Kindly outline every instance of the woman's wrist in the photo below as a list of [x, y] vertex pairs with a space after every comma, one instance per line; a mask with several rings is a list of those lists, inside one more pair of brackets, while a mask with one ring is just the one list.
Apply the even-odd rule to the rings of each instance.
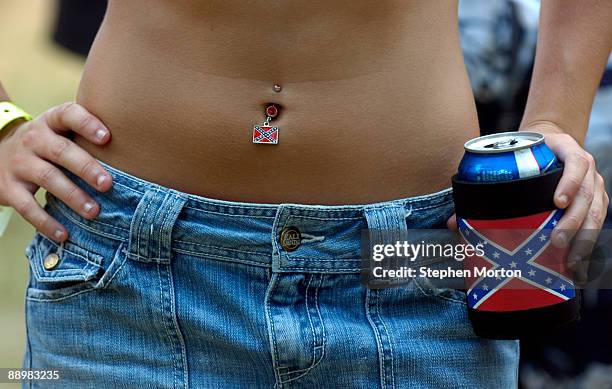
[[0, 141], [7, 137], [13, 133], [23, 124], [30, 121], [24, 118], [18, 118], [8, 124], [3, 128], [0, 131]]
[[581, 129], [571, 128], [573, 129], [566, 128], [562, 125], [550, 120], [542, 119], [538, 120], [526, 121], [520, 125], [519, 131], [530, 131], [537, 132], [541, 133], [545, 135], [550, 134], [564, 134], [570, 136], [577, 142], [582, 145], [586, 133], [586, 129]]

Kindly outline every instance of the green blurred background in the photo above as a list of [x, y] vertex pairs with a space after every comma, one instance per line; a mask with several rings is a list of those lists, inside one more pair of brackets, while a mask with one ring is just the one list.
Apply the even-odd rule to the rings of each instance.
[[[53, 43], [50, 36], [51, 25], [56, 11], [56, 2], [48, 0], [1, 0], [0, 8], [0, 79], [12, 100], [34, 115], [38, 115], [52, 106], [74, 99], [84, 63], [82, 58], [65, 51]], [[25, 345], [24, 311], [24, 296], [28, 274], [28, 266], [23, 252], [34, 231], [20, 216], [13, 212], [5, 233], [0, 238], [0, 367], [9, 368], [20, 367]], [[40, 190], [36, 197], [42, 202], [43, 194]], [[8, 386], [0, 384], [0, 388]]]

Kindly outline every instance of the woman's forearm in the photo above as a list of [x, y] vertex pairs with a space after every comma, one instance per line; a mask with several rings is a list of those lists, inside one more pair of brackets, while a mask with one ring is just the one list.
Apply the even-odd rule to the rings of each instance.
[[525, 129], [539, 123], [551, 122], [582, 143], [585, 136], [593, 99], [608, 57], [612, 48], [612, 2], [608, 0], [543, 0], [540, 18], [540, 26], [534, 71], [525, 113], [520, 129]]

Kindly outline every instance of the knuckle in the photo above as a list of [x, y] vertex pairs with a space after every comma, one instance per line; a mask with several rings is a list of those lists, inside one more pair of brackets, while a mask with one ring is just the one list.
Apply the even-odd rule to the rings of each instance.
[[577, 230], [580, 226], [582, 223], [582, 219], [578, 218], [576, 215], [572, 214], [566, 216], [566, 221], [565, 228], [571, 230]]
[[582, 183], [582, 179], [574, 175], [571, 175], [567, 177], [567, 180], [570, 185], [574, 187], [580, 187]]
[[587, 156], [588, 154], [584, 152], [577, 152], [572, 155], [572, 160], [576, 163], [580, 165], [584, 168], [586, 169], [589, 165], [589, 160]]
[[78, 188], [76, 186], [72, 185], [71, 184], [71, 188], [68, 191], [65, 198], [66, 199], [66, 203], [71, 204], [78, 204], [78, 200], [80, 196], [80, 192]]
[[55, 174], [55, 168], [51, 167], [40, 168], [37, 174], [37, 178], [40, 186], [47, 187], [49, 183], [53, 181]]
[[64, 155], [68, 148], [70, 147], [71, 143], [68, 139], [61, 137], [54, 142], [54, 143], [51, 148], [51, 156], [56, 160], [60, 160]]
[[80, 106], [77, 103], [73, 102], [68, 102], [60, 106], [60, 112], [64, 115], [73, 115], [78, 114], [80, 110]]
[[603, 224], [605, 216], [604, 213], [603, 209], [599, 208], [591, 208], [588, 213], [589, 217], [599, 226]]
[[89, 129], [93, 127], [93, 125], [94, 121], [92, 116], [81, 112], [78, 121], [77, 125], [78, 129]]
[[21, 138], [21, 145], [26, 148], [30, 149], [34, 147], [37, 143], [38, 140], [40, 136], [37, 132], [33, 130], [29, 130], [29, 131], [24, 132]]
[[95, 162], [91, 159], [87, 159], [86, 162], [81, 165], [79, 172], [79, 176], [82, 178], [86, 178], [89, 174], [89, 173], [93, 171], [95, 166]]
[[579, 189], [579, 194], [584, 198], [588, 200], [586, 201], [592, 202], [594, 198], [594, 191], [592, 187], [584, 185], [581, 185]]
[[26, 198], [19, 198], [14, 201], [13, 206], [13, 207], [19, 214], [23, 215], [27, 215], [32, 206], [30, 199]]
[[596, 166], [595, 165], [595, 160], [593, 156], [590, 153], [586, 152], [584, 153], [585, 157], [585, 158], [589, 166], [590, 167]]

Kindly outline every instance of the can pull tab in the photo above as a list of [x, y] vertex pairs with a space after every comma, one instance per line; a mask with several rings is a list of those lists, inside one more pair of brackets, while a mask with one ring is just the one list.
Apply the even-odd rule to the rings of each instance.
[[509, 148], [513, 146], [519, 142], [514, 138], [510, 138], [512, 139], [508, 139], [495, 142], [484, 146], [486, 148], [500, 149]]

